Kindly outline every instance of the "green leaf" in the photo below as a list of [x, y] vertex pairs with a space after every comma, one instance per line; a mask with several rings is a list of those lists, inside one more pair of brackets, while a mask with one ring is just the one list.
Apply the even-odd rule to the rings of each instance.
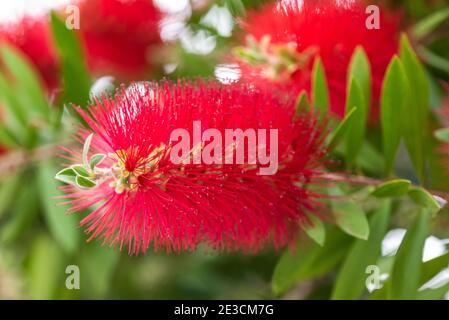
[[328, 149], [331, 150], [335, 148], [344, 137], [345, 135], [348, 131], [351, 125], [352, 118], [357, 108], [353, 107], [345, 116], [343, 120], [339, 123], [338, 127], [334, 130], [329, 139], [328, 145]]
[[62, 170], [55, 175], [55, 179], [65, 183], [74, 185], [76, 182], [76, 175], [77, 175], [76, 171], [71, 168], [66, 168]]
[[330, 271], [342, 260], [346, 253], [352, 240], [349, 236], [334, 227], [329, 226], [326, 231], [326, 236], [325, 243], [323, 247], [312, 241], [304, 241], [308, 239], [302, 239], [298, 240], [296, 248], [292, 251], [288, 249], [284, 252], [275, 268], [273, 275], [272, 284], [273, 292], [277, 295], [284, 293], [296, 284], [305, 280], [313, 279], [322, 275]]
[[320, 111], [321, 117], [328, 114], [329, 106], [329, 95], [328, 86], [324, 69], [322, 62], [320, 58], [316, 58], [313, 68], [312, 75], [312, 97], [314, 107]]
[[429, 288], [418, 292], [416, 300], [442, 300], [449, 291], [449, 283], [447, 283], [435, 289]]
[[38, 215], [38, 210], [36, 210], [39, 204], [39, 194], [34, 180], [30, 180], [30, 182], [22, 186], [17, 196], [18, 198], [12, 210], [11, 218], [4, 225], [0, 232], [0, 241], [3, 243], [10, 244], [15, 241], [19, 240], [23, 233], [30, 231], [32, 226]]
[[381, 154], [372, 144], [365, 140], [363, 144], [359, 155], [358, 162], [361, 168], [371, 173], [380, 174], [382, 173], [382, 170], [378, 170], [382, 167], [378, 164], [385, 162]]
[[437, 130], [434, 132], [434, 136], [439, 140], [443, 142], [449, 142], [449, 128], [444, 128]]
[[[332, 203], [332, 211], [337, 225], [344, 231], [348, 234], [363, 240], [367, 240], [369, 235], [369, 224], [365, 213], [360, 205], [351, 200], [344, 200], [336, 198]], [[329, 190], [329, 193], [333, 196], [341, 196], [344, 194], [340, 189], [334, 188]]]
[[[86, 111], [89, 112], [84, 105], [89, 101], [91, 82], [90, 76], [88, 72], [82, 48], [75, 30], [69, 30], [62, 19], [54, 12], [51, 13], [51, 24], [52, 32], [60, 58], [62, 67], [62, 72], [64, 87], [64, 94], [62, 98], [62, 105], [66, 104], [70, 106], [73, 104], [78, 105]], [[79, 114], [73, 108], [69, 107], [68, 109], [74, 117], [76, 117], [84, 126], [89, 127]]]
[[242, 0], [224, 0], [225, 5], [233, 16], [244, 16], [246, 13], [245, 5], [243, 4]]
[[5, 113], [5, 117], [4, 124], [12, 135], [17, 138], [21, 144], [24, 144], [28, 133], [28, 117], [27, 112], [22, 105], [19, 100], [17, 95], [15, 94], [15, 90], [10, 83], [10, 81], [0, 72], [0, 101], [2, 104], [3, 110]]
[[106, 155], [102, 154], [95, 154], [95, 155], [91, 157], [90, 162], [90, 167], [92, 171], [97, 165], [101, 164], [101, 163], [106, 157]]
[[426, 150], [425, 145], [428, 132], [428, 120], [430, 99], [429, 86], [429, 82], [424, 69], [412, 48], [406, 35], [401, 36], [401, 44], [400, 57], [404, 67], [408, 82], [409, 92], [405, 110], [401, 116], [402, 122], [403, 134], [406, 146], [417, 175], [422, 183], [425, 178], [424, 172], [425, 164], [425, 158]]
[[96, 183], [93, 181], [87, 178], [81, 176], [77, 176], [76, 179], [76, 185], [81, 188], [86, 188], [88, 189], [96, 186]]
[[87, 170], [83, 165], [73, 165], [69, 168], [77, 174], [75, 175], [77, 175], [88, 178], [90, 177], [90, 173]]
[[36, 111], [45, 119], [50, 120], [51, 118], [51, 110], [49, 105], [46, 100], [42, 84], [43, 80], [38, 78], [38, 72], [33, 65], [25, 56], [16, 49], [7, 45], [3, 45], [1, 48], [1, 52], [2, 60], [15, 80], [15, 86], [19, 87], [23, 94], [19, 95], [24, 99], [24, 104], [30, 106], [27, 111], [32, 113]]
[[405, 299], [415, 299], [420, 285], [421, 269], [424, 245], [427, 234], [428, 215], [421, 209], [413, 224], [409, 229], [406, 234], [396, 255], [396, 256], [391, 276], [391, 283], [389, 297], [396, 300]]
[[407, 194], [411, 186], [411, 181], [402, 179], [399, 179], [395, 180], [389, 181], [378, 186], [376, 188], [372, 193], [373, 196], [380, 198], [395, 197], [399, 197], [404, 195]]
[[433, 278], [439, 273], [448, 267], [449, 263], [449, 252], [442, 255], [440, 256], [428, 261], [424, 262], [421, 269], [421, 275], [419, 283], [422, 286]]
[[390, 212], [390, 206], [389, 202], [384, 202], [381, 208], [374, 214], [370, 220], [370, 235], [368, 241], [360, 240], [355, 241], [350, 250], [338, 274], [332, 293], [332, 299], [359, 299], [365, 289], [366, 275], [365, 271], [367, 266], [376, 264], [381, 252], [381, 244], [388, 227]]
[[424, 47], [420, 47], [419, 49], [419, 53], [428, 66], [431, 66], [440, 70], [444, 72], [449, 72], [449, 60], [445, 57], [443, 57], [439, 55]]
[[91, 143], [93, 137], [93, 133], [86, 138], [83, 148], [82, 158], [83, 160], [83, 165], [87, 168], [89, 168], [89, 164], [88, 157], [90, 149]]
[[415, 203], [423, 207], [423, 208], [427, 208], [432, 213], [434, 213], [441, 209], [440, 205], [430, 193], [424, 189], [420, 187], [414, 187], [409, 190], [408, 195]]
[[400, 116], [404, 111], [407, 93], [407, 78], [401, 62], [397, 56], [395, 56], [388, 66], [382, 87], [381, 102], [381, 122], [384, 154], [385, 158], [385, 170], [387, 175], [391, 173], [394, 163], [402, 134]]
[[298, 96], [296, 104], [296, 113], [298, 114], [304, 110], [310, 110], [310, 104], [308, 100], [307, 93], [303, 90]]
[[85, 294], [92, 299], [106, 298], [109, 290], [113, 282], [113, 275], [119, 261], [120, 251], [108, 247], [100, 246], [98, 242], [94, 241], [86, 245], [80, 256], [80, 270], [82, 270], [83, 282], [89, 288], [89, 292]]
[[64, 255], [56, 243], [45, 234], [41, 234], [34, 238], [31, 246], [27, 272], [27, 292], [31, 299], [42, 299], [47, 300], [56, 298], [56, 293], [59, 287], [64, 285], [64, 281], [63, 278], [66, 265]]
[[19, 144], [17, 139], [14, 134], [4, 123], [0, 123], [0, 145], [12, 149], [18, 146]]
[[361, 148], [364, 143], [367, 119], [367, 106], [362, 89], [357, 80], [353, 77], [349, 82], [346, 106], [346, 112], [348, 113], [355, 107], [357, 108], [353, 116], [346, 134], [345, 140], [346, 144], [346, 159], [348, 167], [353, 167]]
[[[366, 105], [364, 108], [368, 110], [370, 106], [371, 100], [371, 68], [370, 63], [365, 51], [362, 46], [358, 46], [355, 50], [350, 62], [348, 76], [349, 81], [353, 78], [356, 80], [362, 90], [364, 97], [364, 101]], [[352, 105], [349, 110], [353, 107]]]
[[5, 177], [2, 175], [0, 186], [0, 218], [8, 211], [10, 210], [13, 203], [15, 199], [15, 195], [20, 191], [21, 182], [23, 178], [19, 172], [17, 172]]
[[76, 216], [66, 214], [67, 205], [57, 204], [63, 200], [55, 198], [63, 196], [63, 193], [58, 189], [59, 183], [52, 178], [55, 171], [55, 167], [50, 161], [39, 163], [38, 174], [39, 189], [41, 194], [41, 200], [47, 224], [50, 231], [55, 240], [68, 252], [73, 252], [77, 249], [79, 240], [78, 223]]
[[320, 245], [323, 246], [325, 241], [325, 228], [323, 222], [317, 217], [309, 213], [308, 218], [310, 219], [310, 223], [308, 224], [302, 224], [301, 226], [308, 236]]
[[413, 29], [413, 33], [416, 38], [419, 39], [431, 34], [439, 25], [449, 18], [449, 8], [444, 8], [433, 13], [423, 19], [416, 24]]

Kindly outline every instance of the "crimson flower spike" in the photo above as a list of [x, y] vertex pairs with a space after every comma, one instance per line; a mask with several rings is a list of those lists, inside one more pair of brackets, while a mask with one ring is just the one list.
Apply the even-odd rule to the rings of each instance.
[[310, 92], [313, 66], [316, 56], [322, 59], [329, 87], [331, 112], [341, 117], [345, 114], [345, 108], [348, 67], [356, 47], [363, 48], [371, 65], [373, 106], [370, 120], [376, 120], [378, 116], [378, 104], [383, 77], [389, 62], [398, 49], [401, 15], [383, 7], [377, 7], [378, 19], [374, 20], [379, 24], [371, 24], [371, 11], [367, 10], [368, 4], [360, 0], [293, 0], [267, 4], [259, 10], [250, 11], [241, 24], [246, 36], [244, 46], [237, 48], [235, 52], [242, 71], [242, 78], [258, 85], [274, 87], [283, 91], [299, 93], [303, 90]]
[[90, 115], [82, 110], [78, 110], [93, 130], [91, 134], [83, 129], [79, 134], [80, 141], [85, 141], [82, 150], [76, 151], [66, 149], [73, 164], [57, 174], [56, 178], [68, 184], [63, 187], [70, 204], [70, 212], [78, 212], [88, 208], [94, 208], [81, 222], [92, 238], [103, 238], [108, 245], [128, 246], [130, 255], [147, 251], [152, 244], [154, 250], [164, 249], [169, 252], [191, 251], [202, 243], [215, 250], [238, 251], [253, 253], [272, 243], [276, 249], [293, 242], [299, 231], [299, 224], [308, 222], [307, 215], [317, 213], [321, 196], [311, 188], [322, 173], [325, 135], [324, 126], [318, 122], [315, 114], [305, 110], [295, 115], [294, 99], [287, 98], [280, 100], [270, 92], [256, 89], [249, 85], [236, 83], [225, 85], [197, 80], [192, 82], [173, 82], [148, 83], [119, 89], [114, 97], [99, 98], [89, 108]]

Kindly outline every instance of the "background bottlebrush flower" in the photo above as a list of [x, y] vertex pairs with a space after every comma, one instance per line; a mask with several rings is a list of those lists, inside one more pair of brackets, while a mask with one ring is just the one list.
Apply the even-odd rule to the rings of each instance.
[[[79, 0], [72, 3], [80, 9], [80, 30], [77, 31], [86, 55], [87, 63], [91, 72], [97, 75], [111, 75], [124, 80], [134, 80], [145, 76], [151, 69], [151, 59], [152, 49], [161, 42], [159, 34], [159, 22], [161, 15], [151, 0]], [[51, 31], [49, 15], [42, 15], [37, 17], [26, 16], [16, 22], [0, 25], [0, 42], [8, 42], [22, 51], [34, 64], [40, 73], [49, 91], [57, 88], [60, 83], [60, 71], [59, 60]], [[60, 10], [62, 16], [66, 15], [65, 6]]]
[[[377, 106], [384, 73], [392, 56], [397, 52], [400, 27], [400, 16], [381, 7], [380, 14], [380, 29], [367, 30], [366, 21], [369, 15], [365, 13], [367, 4], [360, 1], [348, 1], [322, 0], [314, 1], [306, 0], [302, 3], [294, 1], [267, 5], [260, 10], [249, 12], [247, 19], [241, 23], [244, 30], [247, 34], [247, 46], [255, 45], [267, 49], [273, 56], [282, 57], [282, 62], [262, 58], [268, 62], [247, 64], [248, 59], [241, 64], [243, 77], [256, 82], [260, 85], [274, 85], [284, 90], [294, 91], [298, 93], [302, 90], [310, 91], [312, 68], [315, 56], [319, 55], [323, 61], [329, 86], [331, 102], [331, 111], [340, 116], [344, 115], [347, 75], [347, 70], [352, 54], [357, 46], [362, 46], [366, 52], [372, 67], [372, 75], [373, 105]], [[267, 63], [272, 65], [267, 69]], [[377, 109], [372, 111], [377, 115]], [[270, 82], [264, 80], [268, 78]]]
[[95, 73], [112, 75], [122, 78], [132, 78], [144, 76], [149, 70], [151, 63], [151, 50], [157, 45], [161, 43], [159, 32], [159, 22], [162, 15], [151, 0], [85, 0], [77, 2], [80, 8], [80, 32], [87, 54], [89, 66]]
[[[90, 154], [103, 154], [108, 156], [89, 177], [98, 185], [84, 190], [70, 185], [64, 187], [71, 204], [71, 213], [97, 205], [96, 209], [81, 221], [93, 238], [101, 237], [111, 244], [128, 245], [131, 253], [146, 251], [152, 243], [155, 250], [162, 249], [169, 251], [194, 250], [199, 243], [206, 243], [215, 249], [234, 250], [253, 252], [272, 242], [277, 248], [295, 239], [300, 223], [307, 221], [305, 211], [315, 212], [319, 195], [307, 188], [319, 174], [324, 154], [322, 125], [318, 125], [314, 115], [304, 112], [294, 119], [293, 100], [281, 101], [270, 93], [256, 90], [249, 86], [234, 84], [226, 86], [198, 81], [174, 84], [165, 82], [119, 91], [114, 99], [108, 98], [99, 99], [90, 107], [91, 117], [79, 110], [94, 131]], [[223, 135], [225, 129], [279, 129], [279, 142], [278, 149], [279, 171], [274, 175], [268, 176], [258, 175], [258, 165], [174, 164], [170, 159], [170, 133], [177, 128], [186, 129], [192, 138], [192, 121], [201, 121], [202, 130], [216, 127]], [[68, 157], [80, 163], [80, 152]], [[201, 149], [192, 147], [192, 156]]]
[[0, 44], [7, 43], [21, 50], [21, 52], [27, 56], [39, 72], [47, 89], [50, 91], [56, 88], [59, 82], [59, 65], [50, 30], [49, 20], [47, 16], [42, 16], [36, 17], [26, 16], [18, 21], [0, 25]]

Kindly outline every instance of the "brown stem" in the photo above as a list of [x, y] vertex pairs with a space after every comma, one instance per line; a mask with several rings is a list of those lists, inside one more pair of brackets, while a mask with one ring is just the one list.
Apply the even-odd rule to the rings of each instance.
[[56, 155], [57, 146], [53, 145], [46, 145], [37, 148], [31, 151], [22, 150], [12, 151], [8, 152], [0, 157], [0, 177], [5, 176], [15, 171], [19, 168], [31, 162], [47, 159]]

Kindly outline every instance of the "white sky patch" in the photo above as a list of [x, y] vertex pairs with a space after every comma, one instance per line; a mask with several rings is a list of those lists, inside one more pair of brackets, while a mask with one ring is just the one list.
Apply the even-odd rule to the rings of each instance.
[[36, 16], [44, 14], [55, 8], [61, 7], [69, 3], [72, 0], [2, 0], [0, 3], [0, 22], [13, 22], [18, 20], [25, 15]]
[[92, 86], [90, 90], [90, 93], [91, 97], [99, 97], [106, 92], [112, 92], [115, 90], [114, 81], [115, 81], [114, 77], [110, 76], [105, 76], [96, 80], [94, 84]]
[[205, 25], [214, 28], [217, 32], [217, 33], [223, 37], [229, 37], [232, 35], [232, 31], [234, 26], [233, 18], [231, 14], [227, 8], [214, 5], [200, 21]]
[[216, 78], [221, 82], [226, 84], [234, 82], [240, 79], [241, 75], [241, 71], [238, 65], [236, 64], [221, 64], [217, 66], [216, 65], [215, 71], [214, 73]]
[[169, 74], [173, 73], [176, 69], [178, 65], [175, 63], [168, 63], [170, 64], [166, 64], [163, 66], [164, 72], [165, 74]]
[[168, 13], [177, 13], [182, 12], [187, 10], [191, 12], [191, 8], [189, 0], [153, 0], [156, 6], [162, 11]]
[[186, 28], [181, 33], [179, 38], [184, 49], [188, 52], [195, 54], [202, 55], [206, 55], [212, 52], [215, 48], [217, 43], [216, 38], [206, 31], [205, 30], [201, 30], [195, 33], [191, 30]]
[[[446, 246], [449, 242], [449, 239], [441, 239], [431, 236], [426, 239], [424, 248], [423, 257], [423, 262], [428, 261], [444, 254], [447, 252]], [[396, 229], [389, 231], [383, 240], [382, 245], [382, 256], [390, 256], [395, 255], [406, 233], [406, 229]]]
[[186, 24], [183, 19], [179, 19], [174, 17], [168, 17], [162, 20], [161, 25], [160, 26], [161, 30], [160, 32], [162, 40], [167, 42], [177, 40], [182, 32], [186, 29]]

